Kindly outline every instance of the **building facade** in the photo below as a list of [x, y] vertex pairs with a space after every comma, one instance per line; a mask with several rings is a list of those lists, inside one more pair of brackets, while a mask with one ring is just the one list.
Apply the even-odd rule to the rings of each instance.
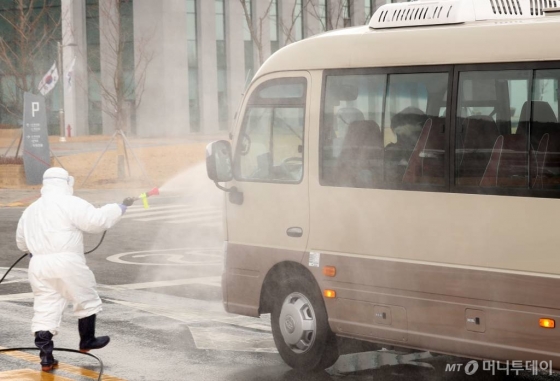
[[[45, 97], [49, 108], [49, 133], [59, 134], [59, 109], [64, 109], [64, 131], [72, 135], [111, 134], [117, 127], [141, 137], [180, 136], [196, 133], [213, 134], [228, 130], [234, 118], [244, 90], [264, 60], [283, 46], [328, 30], [364, 24], [372, 13], [388, 0], [63, 0], [49, 0], [49, 17], [44, 20], [53, 30], [49, 41], [42, 47], [44, 54], [36, 58], [31, 81], [37, 83], [55, 60], [63, 70], [57, 87]], [[4, 70], [0, 55], [0, 103], [7, 105], [14, 100], [9, 97], [16, 85], [11, 75]], [[21, 122], [17, 117], [17, 106], [0, 108], [0, 123], [16, 125]], [[16, 5], [14, 0], [0, 0], [0, 13], [9, 14]], [[9, 25], [0, 23], [1, 34], [8, 36]], [[10, 108], [16, 112], [6, 112]]]

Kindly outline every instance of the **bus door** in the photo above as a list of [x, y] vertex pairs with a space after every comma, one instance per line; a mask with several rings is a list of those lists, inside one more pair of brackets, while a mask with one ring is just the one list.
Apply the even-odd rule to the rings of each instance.
[[[262, 78], [254, 82], [245, 98], [234, 144], [233, 164], [234, 180], [229, 184], [238, 191], [226, 200], [228, 247], [226, 270], [228, 274], [228, 304], [245, 303], [241, 299], [253, 301], [268, 270], [277, 262], [283, 260], [301, 261], [306, 245], [309, 232], [309, 217], [306, 140], [309, 117], [306, 107], [310, 92], [311, 78], [308, 72], [291, 72], [287, 74], [276, 74]], [[253, 314], [257, 311], [244, 311]]]

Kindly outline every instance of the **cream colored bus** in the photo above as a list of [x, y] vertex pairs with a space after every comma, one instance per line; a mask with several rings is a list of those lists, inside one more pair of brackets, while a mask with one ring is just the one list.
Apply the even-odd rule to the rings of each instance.
[[560, 34], [560, 19], [554, 11], [555, 1], [511, 0], [441, 0], [383, 5], [372, 17], [369, 25], [329, 32], [287, 46], [270, 57], [258, 71], [246, 94], [230, 141], [217, 141], [207, 147], [208, 176], [227, 192], [225, 211], [226, 251], [223, 278], [223, 303], [228, 312], [256, 317], [271, 312], [272, 331], [278, 351], [288, 366], [310, 370], [328, 367], [338, 359], [337, 336], [355, 338], [389, 346], [425, 350], [479, 359], [551, 361], [556, 370], [560, 364], [560, 291], [560, 124], [559, 119], [560, 45], [555, 40]]

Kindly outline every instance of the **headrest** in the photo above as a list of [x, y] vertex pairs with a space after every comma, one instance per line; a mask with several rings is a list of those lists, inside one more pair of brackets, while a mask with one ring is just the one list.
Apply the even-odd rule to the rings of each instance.
[[358, 121], [363, 121], [364, 119], [364, 115], [359, 109], [350, 107], [345, 107], [347, 108], [342, 108], [337, 111], [337, 117], [343, 122], [347, 125], [349, 125], [353, 122]]

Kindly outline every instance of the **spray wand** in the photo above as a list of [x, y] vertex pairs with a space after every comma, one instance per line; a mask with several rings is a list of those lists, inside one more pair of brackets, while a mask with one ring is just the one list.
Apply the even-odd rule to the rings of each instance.
[[149, 208], [149, 206], [147, 198], [151, 196], [155, 196], [159, 195], [159, 189], [156, 187], [149, 191], [141, 194], [137, 197], [132, 198], [135, 200], [135, 201], [141, 199], [143, 203], [143, 205], [145, 209]]

